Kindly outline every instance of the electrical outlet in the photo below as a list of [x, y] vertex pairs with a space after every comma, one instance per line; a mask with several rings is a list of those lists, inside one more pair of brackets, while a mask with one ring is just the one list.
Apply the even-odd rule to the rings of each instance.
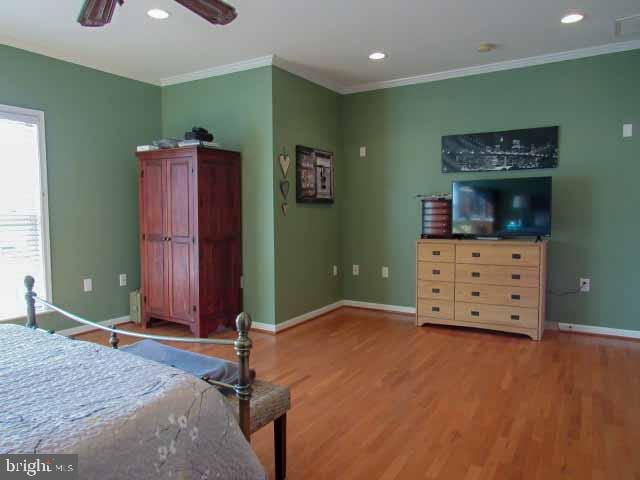
[[367, 150], [366, 146], [361, 146], [359, 151], [360, 157], [366, 157], [367, 151]]
[[127, 285], [127, 275], [125, 274], [120, 274], [119, 277], [119, 286], [123, 287]]
[[590, 292], [590, 279], [586, 278], [581, 278], [580, 281], [579, 285], [580, 291], [581, 292], [585, 293]]
[[358, 276], [359, 274], [359, 265], [354, 264], [352, 267], [352, 272], [353, 276]]
[[332, 272], [333, 270], [333, 276], [338, 276], [338, 267], [337, 265], [333, 265]]
[[92, 280], [91, 278], [87, 278], [83, 280], [83, 286], [84, 292], [92, 292]]
[[389, 277], [389, 269], [387, 266], [383, 266], [381, 269], [381, 272], [382, 278], [386, 278], [385, 279]]

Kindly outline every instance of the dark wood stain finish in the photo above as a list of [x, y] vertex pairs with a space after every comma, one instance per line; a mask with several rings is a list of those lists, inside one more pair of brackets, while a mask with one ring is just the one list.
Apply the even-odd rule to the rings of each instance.
[[138, 153], [140, 176], [140, 212], [143, 320], [146, 326], [154, 319], [167, 320], [187, 325], [196, 336], [205, 337], [221, 325], [232, 327], [234, 318], [242, 310], [241, 279], [242, 264], [241, 256], [240, 155], [236, 152], [194, 147]]

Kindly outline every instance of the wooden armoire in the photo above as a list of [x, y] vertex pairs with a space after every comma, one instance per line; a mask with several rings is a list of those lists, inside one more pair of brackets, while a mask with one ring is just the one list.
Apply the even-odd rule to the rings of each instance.
[[148, 327], [153, 318], [188, 325], [194, 335], [203, 338], [221, 326], [233, 327], [235, 317], [242, 309], [241, 276], [241, 196], [240, 155], [236, 152], [200, 147], [186, 147], [137, 153], [139, 169], [139, 201], [141, 268], [141, 301], [143, 325]]

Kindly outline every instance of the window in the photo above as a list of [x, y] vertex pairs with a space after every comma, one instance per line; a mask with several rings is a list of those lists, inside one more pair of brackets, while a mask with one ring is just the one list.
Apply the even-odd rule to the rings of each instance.
[[44, 112], [0, 105], [0, 320], [23, 317], [26, 313], [23, 280], [25, 275], [32, 275], [36, 280], [36, 292], [41, 296], [51, 301], [51, 292], [46, 167], [44, 121]]

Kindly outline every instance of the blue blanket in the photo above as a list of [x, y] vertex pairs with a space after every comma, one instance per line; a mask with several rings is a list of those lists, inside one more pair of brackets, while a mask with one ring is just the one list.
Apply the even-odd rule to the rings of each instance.
[[[238, 364], [221, 359], [176, 348], [151, 340], [146, 339], [130, 345], [121, 347], [121, 350], [183, 371], [194, 375], [200, 378], [204, 378], [233, 385], [238, 384]], [[251, 375], [252, 381], [255, 376], [253, 369]]]

